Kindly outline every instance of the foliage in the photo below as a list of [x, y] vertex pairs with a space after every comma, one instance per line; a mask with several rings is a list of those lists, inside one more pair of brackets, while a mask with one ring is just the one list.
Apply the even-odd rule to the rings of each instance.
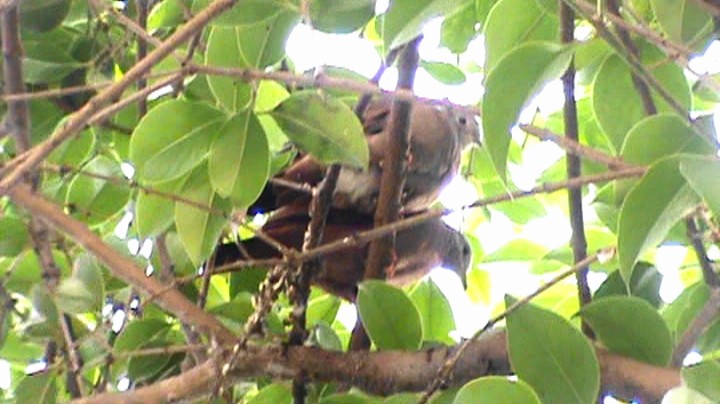
[[[467, 297], [479, 308], [497, 314], [517, 300], [502, 291], [503, 272], [512, 271], [513, 282], [531, 285], [545, 282], [574, 264], [571, 245], [549, 246], [526, 232], [549, 212], [562, 215], [553, 226], [566, 229], [572, 216], [584, 223], [588, 254], [607, 248], [618, 254], [590, 266], [591, 277], [605, 279], [601, 286], [593, 285], [594, 301], [580, 309], [575, 286], [562, 283], [507, 316], [509, 357], [519, 380], [516, 384], [500, 377], [483, 377], [439, 397], [456, 403], [475, 402], [479, 396], [493, 402], [595, 402], [601, 393], [599, 356], [579, 326], [582, 318], [607, 350], [655, 366], [668, 366], [674, 350], [712, 295], [712, 285], [704, 285], [701, 256], [719, 248], [720, 163], [711, 114], [720, 98], [715, 76], [692, 74], [686, 60], [703, 53], [715, 37], [715, 18], [703, 1], [623, 1], [619, 22], [588, 18], [597, 5], [581, 1], [561, 2], [573, 5], [577, 40], [569, 45], [558, 41], [561, 24], [557, 2], [545, 0], [393, 0], [388, 9], [376, 16], [374, 0], [243, 0], [207, 25], [198, 35], [155, 63], [146, 84], [152, 86], [171, 74], [182, 74], [181, 80], [146, 99], [147, 114], [135, 102], [88, 122], [37, 166], [39, 192], [100, 237], [106, 244], [167, 285], [175, 275], [179, 291], [239, 335], [252, 314], [264, 272], [261, 268], [200, 278], [195, 275], [219, 242], [250, 237], [254, 223], [244, 215], [274, 174], [294, 158], [286, 143], [323, 161], [364, 169], [370, 160], [361, 125], [351, 109], [364, 78], [340, 68], [323, 69], [331, 84], [299, 75], [284, 52], [287, 39], [297, 24], [308, 24], [320, 32], [361, 35], [383, 55], [418, 36], [429, 21], [442, 17], [440, 44], [459, 57], [444, 61], [421, 59], [420, 64], [437, 82], [468, 87], [473, 75], [482, 75], [484, 88], [467, 88], [480, 95], [484, 147], [468, 150], [462, 171], [480, 197], [498, 200], [466, 211], [463, 229], [473, 247], [473, 264], [467, 278]], [[0, 199], [1, 357], [10, 364], [12, 385], [5, 395], [23, 402], [67, 401], [76, 382], [84, 395], [117, 390], [118, 381], [125, 377], [137, 388], [181, 373], [193, 355], [181, 347], [191, 342], [211, 345], [210, 339], [181, 326], [177, 312], [163, 310], [138, 287], [122, 281], [73, 234], [51, 231], [49, 252], [57, 271], [55, 287], [38, 257], [33, 216], [11, 198]], [[32, 147], [42, 144], [68, 125], [69, 117], [105, 88], [121, 80], [136, 65], [139, 51], [134, 32], [117, 14], [137, 19], [141, 2], [129, 1], [125, 9], [112, 11], [113, 1], [24, 0], [19, 7], [23, 78], [29, 92], [52, 91], [28, 100]], [[468, 319], [453, 316], [449, 300], [430, 279], [404, 290], [375, 280], [360, 284], [357, 304], [375, 348], [414, 351], [424, 347], [455, 344], [453, 331]], [[537, 165], [537, 156], [547, 144], [529, 134], [535, 129], [564, 134], [563, 112], [539, 105], [537, 100], [563, 96], [554, 85], [570, 65], [577, 70], [577, 107], [584, 185], [582, 192], [584, 214], [569, 210], [562, 183], [554, 194], [541, 187], [529, 192], [517, 173], [532, 167], [536, 184], [567, 180], [565, 154]], [[341, 299], [313, 287], [307, 318], [311, 344], [333, 351], [346, 351], [351, 330], [341, 320]], [[692, 346], [704, 361], [681, 371], [687, 386], [679, 394], [717, 400], [719, 371], [720, 327], [717, 321], [702, 329]], [[157, 0], [147, 15], [147, 32], [161, 42], [182, 31], [186, 20], [214, 6], [211, 0]], [[290, 402], [290, 384], [257, 377], [235, 385], [229, 397], [250, 402]], [[668, 268], [657, 248], [671, 243], [687, 250], [682, 266], [670, 270], [681, 281], [682, 293], [672, 302], [660, 300], [661, 268]], [[283, 294], [267, 315], [268, 343], [285, 337], [292, 307]], [[354, 392], [335, 394], [337, 385], [314, 383], [308, 396], [312, 402], [374, 402], [380, 399]], [[0, 139], [0, 180], [10, 171], [20, 148], [9, 135]], [[512, 223], [513, 235], [499, 245], [484, 230], [500, 218]], [[25, 375], [28, 363], [48, 360], [46, 371]], [[416, 395], [397, 395], [389, 400], [414, 403]], [[634, 51], [616, 33], [627, 28]], [[476, 56], [472, 41], [481, 41], [485, 59]], [[617, 174], [633, 166], [646, 170], [626, 175]], [[151, 240], [149, 252], [137, 253], [144, 240]], [[650, 89], [639, 90], [635, 73]], [[85, 86], [84, 91], [53, 92]]]

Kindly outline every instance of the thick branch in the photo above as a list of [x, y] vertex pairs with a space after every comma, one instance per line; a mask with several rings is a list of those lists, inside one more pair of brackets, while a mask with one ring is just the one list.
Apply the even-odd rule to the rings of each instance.
[[[312, 382], [339, 382], [352, 385], [373, 394], [387, 395], [405, 391], [422, 391], [432, 379], [439, 368], [457, 347], [443, 348], [417, 352], [384, 351], [374, 352], [339, 352], [310, 347], [248, 347], [248, 351], [239, 358], [231, 372], [232, 378], [228, 381], [260, 376], [288, 379], [303, 371]], [[601, 368], [602, 391], [656, 402], [670, 389], [681, 384], [679, 371], [650, 365], [596, 349]], [[184, 399], [199, 398], [208, 395], [217, 376], [215, 364], [207, 362], [181, 375], [169, 378], [150, 386], [126, 393], [104, 394], [75, 402], [82, 403], [149, 402], [168, 402]], [[511, 371], [504, 332], [495, 332], [471, 344], [459, 362], [447, 386], [456, 387], [476, 378], [488, 375], [508, 375]]]

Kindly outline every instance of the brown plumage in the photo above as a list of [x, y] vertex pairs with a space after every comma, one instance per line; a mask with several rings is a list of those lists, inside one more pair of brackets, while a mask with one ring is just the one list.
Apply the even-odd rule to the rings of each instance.
[[[457, 273], [464, 282], [465, 273], [470, 262], [470, 247], [462, 234], [445, 225], [439, 217], [425, 222], [414, 227], [397, 233], [394, 245], [394, 262], [391, 268], [386, 268], [389, 283], [397, 285], [404, 285], [420, 279], [435, 267], [442, 266]], [[315, 284], [338, 296], [351, 300], [355, 297], [357, 283], [362, 280], [368, 247], [365, 245], [350, 247], [322, 257], [320, 261], [320, 271], [314, 280]], [[283, 207], [272, 215], [270, 219], [263, 227], [264, 233], [286, 246], [300, 250], [308, 223], [307, 206], [297, 204]], [[329, 214], [324, 232], [323, 243], [329, 243], [372, 228], [372, 217], [351, 212], [334, 209]], [[252, 259], [270, 258], [280, 256], [275, 249], [258, 239], [254, 238], [241, 242], [244, 249]], [[220, 245], [216, 253], [215, 266], [237, 261], [244, 258], [235, 244]]]

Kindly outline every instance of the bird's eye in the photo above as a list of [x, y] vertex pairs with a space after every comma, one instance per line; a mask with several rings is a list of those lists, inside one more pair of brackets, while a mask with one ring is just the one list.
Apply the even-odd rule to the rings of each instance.
[[461, 125], [465, 125], [467, 122], [466, 118], [464, 116], [460, 116], [462, 117], [459, 117], [458, 121]]

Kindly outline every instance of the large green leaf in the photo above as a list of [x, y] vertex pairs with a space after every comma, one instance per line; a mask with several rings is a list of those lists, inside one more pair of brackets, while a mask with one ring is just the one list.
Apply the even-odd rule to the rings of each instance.
[[332, 0], [311, 0], [309, 9], [310, 21], [313, 27], [321, 31], [333, 33], [349, 33], [357, 30], [367, 24], [374, 15], [375, 4], [376, 0], [346, 0], [342, 1]]
[[135, 217], [133, 222], [135, 225], [139, 236], [144, 237], [156, 236], [166, 230], [171, 225], [174, 220], [174, 209], [175, 203], [171, 196], [174, 195], [177, 188], [184, 181], [185, 177], [161, 183], [153, 184], [151, 188], [156, 193], [141, 191], [138, 195], [135, 204]]
[[3, 234], [0, 238], [0, 256], [15, 257], [20, 254], [27, 245], [28, 245], [29, 237], [27, 226], [23, 221], [16, 217], [10, 216], [0, 217], [0, 234]]
[[96, 260], [91, 256], [83, 253], [79, 255], [74, 263], [73, 273], [71, 277], [63, 279], [57, 289], [56, 296], [58, 307], [65, 312], [75, 314], [80, 314], [95, 311], [99, 312], [105, 299], [105, 289], [102, 271]]
[[59, 26], [68, 14], [70, 10], [72, 0], [24, 0], [19, 2], [20, 8], [21, 28], [39, 32], [44, 32], [49, 31]]
[[420, 34], [426, 23], [434, 18], [445, 15], [455, 10], [462, 4], [462, 0], [396, 0], [390, 3], [390, 7], [382, 19], [382, 32], [385, 49], [388, 50], [393, 49], [408, 42]]
[[[600, 374], [598, 362], [593, 347], [580, 331], [555, 313], [526, 304], [508, 316], [507, 321], [509, 353], [511, 362], [519, 378], [532, 386], [538, 394], [543, 403], [591, 403], [595, 401], [599, 392], [600, 382], [599, 378]], [[509, 306], [517, 300], [507, 295], [505, 304]]]
[[[90, 175], [78, 174], [70, 184], [66, 198], [66, 202], [75, 217], [91, 225], [99, 225], [122, 210], [129, 200], [131, 187], [123, 182], [123, 175], [119, 163], [107, 157], [100, 155], [91, 160], [82, 170]], [[92, 177], [93, 174], [100, 176], [100, 178]]]
[[515, 381], [510, 381], [507, 377], [493, 376], [489, 376], [476, 379], [464, 385], [458, 392], [452, 404], [471, 404], [481, 402], [485, 402], [497, 404], [514, 404], [521, 403], [526, 404], [541, 403], [540, 399], [530, 385], [521, 380]]
[[429, 341], [440, 342], [451, 345], [456, 342], [450, 337], [449, 333], [455, 330], [456, 326], [450, 304], [439, 288], [433, 281], [429, 279], [418, 284], [410, 293], [410, 297], [417, 308], [422, 321], [423, 337], [423, 341]]
[[364, 169], [369, 165], [369, 150], [362, 127], [357, 117], [349, 107], [337, 99], [323, 96], [314, 91], [309, 90], [294, 93], [273, 110], [271, 114], [288, 137], [306, 151], [325, 164], [340, 163]]
[[680, 173], [679, 168], [680, 159], [672, 156], [660, 160], [652, 166], [644, 176], [629, 192], [621, 208], [618, 224], [618, 253], [621, 273], [626, 282], [631, 278], [633, 267], [643, 253], [650, 248], [654, 247], [664, 239], [671, 228], [692, 207], [698, 202], [697, 196], [692, 190], [685, 179]]
[[76, 69], [83, 67], [81, 63], [71, 57], [65, 50], [50, 42], [38, 41], [31, 41], [24, 44], [23, 72], [25, 81], [32, 84], [54, 83], [59, 81]]
[[694, 157], [685, 157], [680, 163], [680, 171], [690, 185], [705, 201], [716, 217], [720, 217], [720, 188], [719, 184], [720, 174], [720, 160], [708, 158]]
[[651, 305], [642, 299], [631, 297], [612, 296], [596, 300], [585, 306], [581, 309], [580, 313], [596, 333], [603, 345], [613, 352], [661, 367], [668, 364], [672, 355], [673, 341], [671, 333], [664, 320]]
[[530, 41], [553, 41], [557, 38], [559, 27], [559, 21], [557, 17], [543, 9], [534, 1], [520, 0], [499, 0], [493, 7], [488, 15], [484, 33], [485, 37], [485, 64], [484, 68], [486, 75], [490, 73], [504, 56], [521, 44]]
[[698, 43], [704, 37], [710, 34], [713, 30], [713, 21], [712, 16], [696, 3], [691, 0], [651, 0], [650, 3], [655, 14], [657, 23], [669, 38], [670, 40], [681, 43], [690, 44]]
[[[638, 122], [647, 116], [644, 110], [640, 96], [632, 81], [631, 70], [625, 62], [617, 55], [612, 55], [607, 58], [601, 67], [595, 78], [592, 101], [597, 120], [603, 131], [610, 141], [616, 151], [621, 149], [628, 131]], [[641, 58], [644, 65], [648, 66], [648, 70], [670, 95], [685, 109], [689, 109], [691, 105], [691, 95], [689, 86], [682, 70], [679, 66], [673, 63], [661, 63], [665, 58], [664, 54], [655, 48], [648, 45], [640, 46]], [[675, 112], [655, 91], [651, 90], [658, 112]]]
[[626, 284], [619, 271], [613, 271], [600, 286], [593, 295], [593, 299], [601, 299], [610, 296], [634, 296], [642, 299], [646, 301], [654, 307], [660, 307], [662, 300], [659, 293], [660, 287], [664, 276], [653, 266], [642, 261], [637, 263], [634, 269], [629, 283]]
[[483, 128], [485, 145], [492, 159], [493, 164], [501, 179], [506, 179], [506, 164], [510, 143], [510, 129], [515, 124], [522, 109], [545, 84], [561, 75], [567, 67], [573, 55], [566, 48], [553, 43], [543, 42], [530, 42], [515, 48], [500, 60], [496, 68], [492, 70], [487, 78], [485, 91], [482, 102], [483, 110]]
[[720, 363], [712, 360], [708, 360], [695, 365], [682, 368], [682, 376], [687, 386], [711, 399], [715, 401], [720, 401], [720, 383], [717, 382], [720, 380]]
[[57, 375], [53, 372], [43, 372], [25, 376], [16, 387], [14, 393], [16, 402], [32, 404], [54, 404], [58, 400]]
[[248, 110], [234, 116], [220, 128], [210, 150], [208, 167], [210, 180], [215, 191], [224, 198], [229, 198], [235, 206], [245, 208], [255, 201], [262, 191], [268, 177], [270, 165], [270, 159], [267, 141], [262, 127], [254, 114]]
[[395, 350], [417, 350], [420, 346], [423, 335], [422, 322], [418, 310], [408, 296], [401, 290], [382, 281], [368, 280], [360, 284], [357, 299], [357, 305], [360, 317], [371, 339], [378, 349]]
[[[287, 1], [283, 0], [243, 0], [210, 22], [212, 26], [233, 27], [251, 25], [263, 20], [271, 18], [283, 11], [291, 9]], [[197, 13], [208, 6], [212, 0], [194, 0], [192, 7], [193, 14]]]
[[[246, 66], [241, 54], [238, 31], [233, 27], [215, 27], [210, 31], [205, 58], [205, 64], [216, 67], [239, 67]], [[249, 84], [240, 78], [226, 77], [218, 75], [207, 75], [207, 81], [210, 89], [217, 102], [227, 110], [233, 112], [240, 111], [249, 105], [251, 98], [251, 89]]]
[[630, 163], [640, 165], [649, 165], [666, 156], [677, 153], [706, 154], [714, 154], [714, 148], [709, 141], [697, 134], [693, 130], [685, 120], [674, 114], [665, 113], [651, 116], [643, 119], [631, 128], [624, 142], [621, 153], [624, 160]]
[[478, 33], [476, 26], [479, 21], [476, 12], [476, 0], [464, 0], [464, 5], [455, 12], [445, 18], [441, 26], [440, 46], [446, 47], [452, 52], [456, 54], [462, 53], [466, 51], [469, 43]]
[[202, 165], [194, 170], [178, 191], [178, 195], [182, 200], [195, 202], [198, 206], [189, 204], [180, 200], [175, 203], [175, 221], [178, 234], [190, 259], [196, 266], [203, 261], [211, 254], [220, 236], [226, 221], [223, 215], [217, 213], [229, 211], [229, 202], [216, 194], [212, 189], [206, 166]]
[[226, 118], [223, 113], [207, 104], [182, 100], [172, 100], [163, 103], [150, 110], [135, 128], [130, 143], [130, 158], [136, 169], [138, 178], [148, 182], [163, 182], [177, 178], [190, 171], [205, 159], [215, 134]]

